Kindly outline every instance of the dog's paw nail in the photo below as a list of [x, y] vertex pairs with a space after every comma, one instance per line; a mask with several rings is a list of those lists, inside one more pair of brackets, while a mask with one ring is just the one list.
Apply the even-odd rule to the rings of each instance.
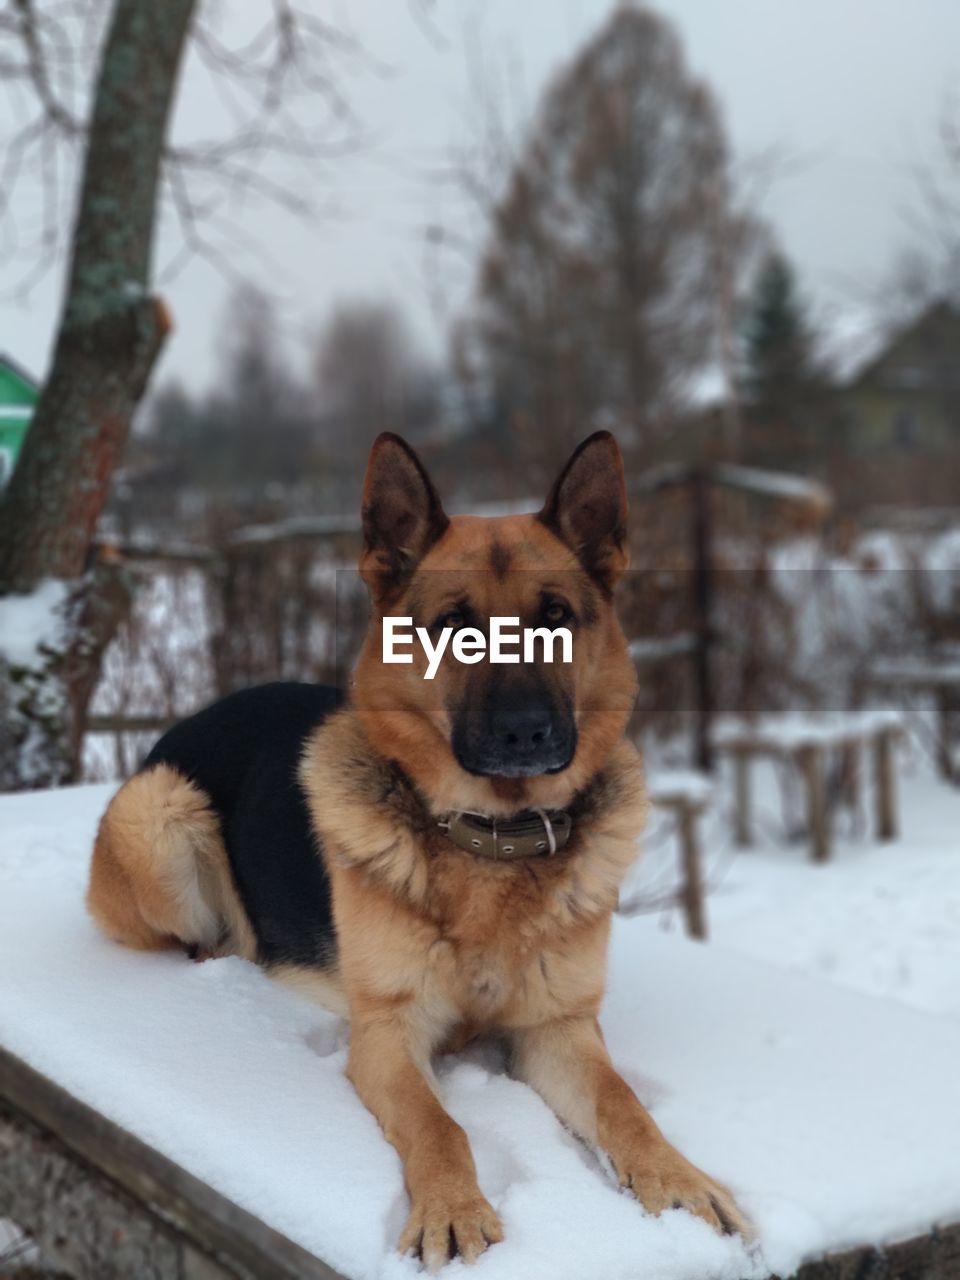
[[426, 1269], [433, 1275], [455, 1257], [459, 1257], [467, 1264], [475, 1262], [491, 1244], [503, 1240], [503, 1231], [499, 1220], [489, 1204], [481, 1196], [461, 1204], [453, 1205], [440, 1205], [414, 1209], [400, 1239], [398, 1247], [401, 1253], [412, 1252], [420, 1257]]
[[719, 1234], [739, 1234], [749, 1244], [755, 1237], [755, 1232], [749, 1220], [740, 1210], [730, 1192], [674, 1152], [669, 1151], [654, 1163], [637, 1154], [632, 1168], [626, 1167], [620, 1178], [621, 1186], [628, 1187], [647, 1212], [656, 1217], [666, 1209], [682, 1209], [700, 1218]]

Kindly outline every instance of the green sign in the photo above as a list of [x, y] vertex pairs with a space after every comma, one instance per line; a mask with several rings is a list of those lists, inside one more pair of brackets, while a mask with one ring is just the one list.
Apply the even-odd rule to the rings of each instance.
[[26, 435], [39, 392], [38, 384], [10, 358], [0, 352], [0, 488], [4, 485], [12, 473]]

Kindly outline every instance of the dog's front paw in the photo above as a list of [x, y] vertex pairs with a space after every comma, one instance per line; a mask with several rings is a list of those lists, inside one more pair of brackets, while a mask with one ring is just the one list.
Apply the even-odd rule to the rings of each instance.
[[705, 1174], [665, 1142], [646, 1145], [630, 1155], [617, 1170], [621, 1186], [629, 1188], [647, 1211], [655, 1215], [672, 1208], [685, 1209], [704, 1220], [716, 1231], [723, 1234], [740, 1234], [746, 1242], [754, 1239], [754, 1228], [728, 1189]]
[[430, 1195], [414, 1202], [398, 1246], [401, 1254], [413, 1250], [432, 1274], [458, 1254], [467, 1264], [476, 1261], [490, 1244], [503, 1240], [503, 1230], [496, 1213], [478, 1190], [457, 1195]]

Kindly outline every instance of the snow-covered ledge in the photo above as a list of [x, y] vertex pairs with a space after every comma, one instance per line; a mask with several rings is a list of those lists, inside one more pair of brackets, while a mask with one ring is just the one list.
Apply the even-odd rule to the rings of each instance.
[[[916, 1258], [916, 1249], [956, 1250], [956, 1232], [930, 1232], [960, 1220], [960, 1149], [952, 1119], [960, 1113], [960, 1023], [649, 929], [639, 920], [616, 920], [603, 1025], [612, 1055], [667, 1133], [689, 1156], [732, 1185], [758, 1224], [761, 1245], [753, 1251], [677, 1211], [652, 1220], [618, 1190], [595, 1157], [569, 1136], [528, 1088], [506, 1077], [490, 1053], [475, 1051], [440, 1064], [447, 1104], [471, 1137], [482, 1187], [499, 1211], [508, 1237], [478, 1264], [477, 1280], [737, 1280], [790, 1275], [807, 1260], [923, 1237], [888, 1258]], [[412, 1280], [415, 1264], [392, 1253], [406, 1209], [399, 1162], [345, 1079], [346, 1027], [234, 958], [194, 965], [179, 957], [125, 953], [97, 936], [83, 911], [81, 894], [89, 845], [108, 788], [83, 788], [0, 799], [0, 1037], [6, 1050], [265, 1225], [346, 1277]], [[849, 1274], [832, 1263], [803, 1272], [806, 1278]], [[952, 1274], [914, 1268], [912, 1276]]]

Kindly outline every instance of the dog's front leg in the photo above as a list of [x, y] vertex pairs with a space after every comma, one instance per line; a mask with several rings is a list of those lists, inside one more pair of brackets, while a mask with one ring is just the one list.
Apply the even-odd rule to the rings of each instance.
[[466, 1262], [474, 1262], [492, 1242], [502, 1240], [502, 1229], [496, 1214], [479, 1189], [474, 1162], [465, 1132], [446, 1112], [434, 1091], [429, 1064], [429, 1046], [419, 1044], [409, 1022], [396, 1014], [388, 1013], [353, 1023], [351, 1034], [348, 1074], [362, 1100], [378, 1120], [386, 1136], [402, 1158], [406, 1186], [412, 1209], [398, 1245], [401, 1253], [413, 1248], [433, 1272], [458, 1253]]
[[561, 1019], [515, 1033], [514, 1073], [536, 1089], [565, 1125], [584, 1140], [601, 1148], [609, 1155], [622, 1187], [628, 1187], [648, 1211], [656, 1215], [668, 1208], [686, 1208], [718, 1230], [752, 1236], [751, 1226], [729, 1191], [700, 1170], [673, 1148], [610, 1061], [597, 1020], [591, 1016]]

